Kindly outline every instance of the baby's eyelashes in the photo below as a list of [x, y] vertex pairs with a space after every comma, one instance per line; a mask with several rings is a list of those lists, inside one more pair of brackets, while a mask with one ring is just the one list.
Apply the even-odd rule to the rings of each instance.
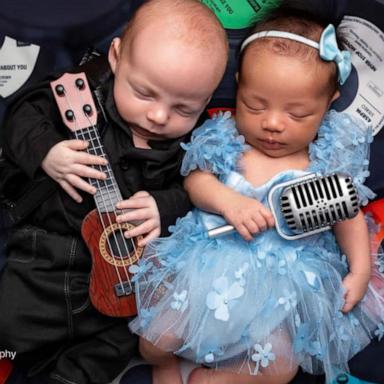
[[289, 113], [290, 117], [296, 119], [303, 119], [311, 116], [311, 114], [309, 113], [291, 113], [293, 112]]

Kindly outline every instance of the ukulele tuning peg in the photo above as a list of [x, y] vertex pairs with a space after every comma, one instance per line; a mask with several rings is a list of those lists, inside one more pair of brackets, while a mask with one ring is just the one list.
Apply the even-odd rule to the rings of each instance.
[[69, 109], [70, 110], [65, 111], [65, 116], [68, 121], [73, 121], [75, 117], [75, 116], [73, 111]]
[[60, 85], [56, 85], [55, 89], [56, 93], [60, 96], [63, 96], [65, 92], [65, 89], [63, 85], [59, 84]]
[[89, 116], [89, 114], [90, 116], [92, 112], [92, 108], [91, 105], [87, 104], [86, 103], [83, 107], [83, 110], [85, 114]]
[[78, 89], [81, 90], [85, 87], [85, 83], [83, 79], [79, 78], [77, 79], [76, 79], [75, 83]]

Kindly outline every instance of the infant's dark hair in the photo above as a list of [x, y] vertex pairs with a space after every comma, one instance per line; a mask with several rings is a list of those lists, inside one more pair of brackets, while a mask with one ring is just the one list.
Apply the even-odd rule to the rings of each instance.
[[[265, 18], [257, 23], [252, 30], [250, 35], [259, 31], [274, 30], [293, 33], [315, 41], [319, 42], [322, 32], [329, 23], [329, 21], [319, 15], [314, 14], [304, 7], [295, 7], [296, 1], [285, 1], [276, 9], [270, 12]], [[242, 58], [251, 45], [253, 51], [263, 50], [268, 49], [279, 55], [294, 56], [302, 58], [304, 60], [313, 60], [319, 63], [324, 63], [330, 67], [330, 91], [335, 92], [338, 86], [337, 79], [338, 75], [336, 65], [332, 62], [325, 62], [320, 58], [318, 50], [299, 42], [293, 40], [282, 38], [262, 38], [256, 40], [246, 47], [239, 57], [239, 68], [241, 73]], [[338, 41], [340, 48], [342, 42]]]

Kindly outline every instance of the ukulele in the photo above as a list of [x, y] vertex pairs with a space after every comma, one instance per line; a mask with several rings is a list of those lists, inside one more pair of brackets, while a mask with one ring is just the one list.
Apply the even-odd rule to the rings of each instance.
[[[134, 228], [134, 224], [128, 223], [116, 224], [116, 216], [124, 212], [116, 209], [116, 202], [123, 200], [112, 170], [109, 164], [105, 166], [92, 166], [108, 175], [105, 180], [101, 180], [89, 178], [89, 183], [98, 190], [94, 196], [96, 208], [88, 214], [83, 221], [81, 230], [82, 236], [92, 256], [92, 266], [89, 291], [91, 302], [99, 312], [109, 316], [118, 317], [134, 316], [137, 312], [134, 291], [129, 267], [137, 262], [143, 253], [143, 248], [138, 246], [138, 242], [142, 237], [127, 239], [123, 236], [124, 231]], [[97, 110], [95, 106], [85, 73], [66, 74], [51, 83], [51, 87], [64, 124], [69, 128], [75, 138], [88, 141], [89, 145], [87, 149], [88, 153], [106, 158], [107, 156], [97, 128]]]

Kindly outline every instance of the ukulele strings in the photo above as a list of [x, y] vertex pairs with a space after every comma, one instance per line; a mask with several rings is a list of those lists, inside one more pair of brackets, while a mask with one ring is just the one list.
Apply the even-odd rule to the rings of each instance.
[[[97, 187], [97, 194], [94, 196], [95, 200], [99, 198], [99, 202], [102, 209], [98, 210], [98, 215], [104, 231], [109, 227], [110, 227], [114, 224], [114, 220], [112, 216], [113, 212], [116, 217], [117, 213], [114, 208], [111, 212], [110, 208], [113, 207], [113, 200], [111, 193], [107, 185], [104, 190], [101, 186], [101, 182], [97, 179], [93, 179]], [[106, 236], [106, 240], [109, 248], [109, 251], [112, 255], [113, 264], [122, 290], [124, 290], [123, 283], [118, 264], [115, 256], [119, 257], [121, 266], [124, 266], [124, 256], [123, 251], [120, 246], [120, 242], [118, 241], [117, 232], [119, 232], [120, 236], [124, 239], [123, 231], [121, 226], [118, 226], [117, 230], [113, 230], [111, 234], [117, 247], [118, 255], [114, 255], [112, 246], [110, 236]], [[81, 134], [75, 134], [76, 138], [87, 141], [89, 141], [82, 132]], [[125, 268], [123, 268], [131, 289], [133, 289], [129, 280], [129, 275]], [[123, 244], [125, 248], [125, 254], [129, 255], [129, 251], [124, 240]], [[102, 166], [91, 166], [103, 172]], [[108, 197], [104, 198], [103, 190], [107, 191]], [[88, 153], [93, 154], [88, 149], [87, 150]], [[87, 132], [89, 136], [92, 133]], [[106, 173], [109, 173], [107, 168]], [[132, 238], [130, 242], [133, 242]]]
[[[100, 196], [105, 212], [105, 216], [98, 210], [100, 221], [104, 230], [108, 227], [113, 225], [114, 221], [112, 217], [107, 203], [104, 197], [99, 179], [93, 179], [97, 186], [97, 190], [101, 193], [97, 194]], [[122, 290], [124, 293], [124, 286], [117, 263], [115, 256], [119, 257], [121, 265], [124, 266], [124, 256], [116, 235], [116, 231], [111, 231], [118, 251], [118, 255], [112, 255], [114, 268]], [[84, 133], [80, 131], [80, 136], [77, 129], [75, 132], [75, 137], [87, 141], [92, 140], [92, 133], [89, 127], [91, 126], [95, 132], [95, 136], [98, 142], [99, 148], [103, 148], [99, 138], [96, 126], [92, 124], [88, 115], [84, 112], [85, 117], [89, 121], [89, 125], [86, 129], [90, 140], [87, 140]], [[106, 186], [107, 193], [109, 198], [109, 204], [113, 210], [113, 214], [117, 217], [117, 212], [114, 205], [110, 189]], [[127, 246], [122, 228], [119, 224], [118, 226], [118, 230], [122, 238], [127, 256], [131, 256]], [[132, 293], [132, 286], [127, 268], [123, 268], [131, 291]], [[107, 171], [107, 176], [109, 177], [113, 184], [115, 183], [112, 172], [107, 165], [106, 167]], [[105, 236], [109, 247], [109, 250], [112, 254], [113, 250], [109, 236]], [[137, 250], [132, 237], [130, 240], [135, 253], [137, 259]], [[100, 165], [92, 166], [103, 172], [102, 166]], [[64, 93], [68, 105], [73, 110], [65, 92]], [[80, 97], [82, 104], [83, 100], [80, 90], [78, 94]], [[106, 215], [108, 223], [103, 220]], [[76, 117], [74, 117], [76, 127], [77, 125]], [[89, 148], [86, 152], [90, 153]], [[96, 200], [96, 195], [94, 197]]]
[[[104, 189], [101, 188], [101, 181], [97, 179], [93, 179], [97, 186], [98, 193], [94, 196], [95, 200], [99, 196], [101, 200], [104, 213], [98, 210], [99, 218], [104, 230], [114, 224], [114, 220], [111, 216], [111, 209], [115, 217], [117, 216], [117, 212], [114, 207], [113, 200], [109, 186]], [[124, 267], [124, 255], [117, 237], [117, 230], [122, 239], [125, 239], [122, 227], [118, 224], [118, 229], [111, 232], [117, 248], [118, 255], [113, 255], [113, 248], [111, 243], [110, 236], [105, 236], [109, 247], [109, 250], [112, 255], [113, 264], [122, 290], [124, 292], [124, 287], [115, 256], [119, 257], [121, 266]], [[123, 269], [131, 290], [132, 292], [132, 287], [128, 272], [125, 267]], [[129, 256], [130, 253], [124, 240], [123, 243], [125, 250], [125, 254]], [[104, 172], [102, 165], [92, 166], [100, 171]], [[110, 172], [107, 165], [106, 170], [107, 178], [110, 178]], [[104, 190], [106, 190], [108, 195], [107, 200], [104, 199]], [[134, 241], [130, 239], [132, 245], [136, 252]], [[91, 133], [88, 127], [87, 132], [91, 140]], [[81, 139], [86, 140], [85, 135], [81, 134]], [[104, 215], [107, 219], [107, 225], [105, 224]], [[87, 152], [93, 154], [89, 149], [87, 149]], [[97, 128], [92, 125], [93, 130]], [[110, 180], [114, 183], [113, 179]]]
[[[118, 214], [111, 193], [110, 187], [106, 184], [106, 188], [108, 196], [108, 200], [107, 204], [104, 199], [104, 195], [101, 186], [101, 181], [98, 179], [94, 179], [97, 185], [97, 189], [100, 193], [101, 198], [103, 203], [106, 215], [108, 217], [109, 225], [113, 224], [114, 220], [111, 216], [109, 207], [112, 211], [116, 218]], [[112, 183], [113, 190], [117, 193], [118, 200], [122, 200], [122, 199], [111, 168], [108, 162], [107, 166], [97, 165], [92, 166], [102, 172], [104, 168], [107, 176], [107, 180], [109, 179]], [[132, 286], [127, 268], [124, 265], [124, 254], [120, 248], [120, 244], [117, 238], [116, 233], [117, 231], [112, 231], [113, 236], [118, 250], [118, 257], [120, 258], [120, 262], [128, 282], [131, 293], [132, 291]], [[126, 239], [124, 235], [124, 231], [122, 226], [118, 224], [118, 230], [120, 236], [123, 240], [125, 254], [130, 258], [130, 253], [125, 240], [129, 240], [134, 251], [135, 257], [137, 260], [137, 249], [134, 241], [132, 238]], [[88, 115], [84, 113], [85, 117], [89, 121], [89, 125], [86, 129], [91, 141], [93, 141], [92, 134], [89, 128], [91, 125], [95, 133], [96, 143], [95, 148], [104, 149], [98, 133], [97, 126], [92, 124]], [[121, 286], [122, 292], [124, 292], [124, 286], [120, 274], [118, 266], [116, 264], [115, 258], [113, 254], [113, 249], [110, 243], [109, 238], [107, 235], [109, 249], [113, 258], [117, 275]], [[105, 228], [102, 212], [99, 212], [100, 219], [102, 222], [104, 230]], [[104, 152], [102, 157], [106, 158], [106, 153]], [[89, 146], [86, 151], [90, 154]], [[81, 91], [79, 93], [81, 100], [82, 98]]]

